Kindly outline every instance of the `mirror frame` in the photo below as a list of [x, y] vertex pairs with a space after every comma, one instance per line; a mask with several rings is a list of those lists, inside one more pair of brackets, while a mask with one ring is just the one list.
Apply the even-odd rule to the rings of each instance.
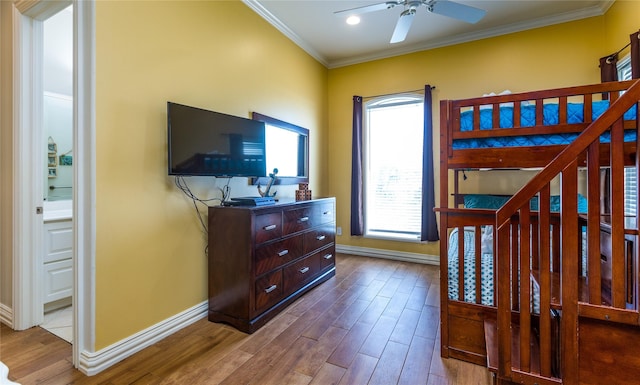
[[[290, 185], [302, 183], [309, 183], [309, 130], [305, 128], [262, 114], [253, 111], [251, 119], [261, 121], [269, 125], [274, 126], [297, 133], [306, 137], [304, 167], [307, 175], [303, 177], [278, 176], [275, 182], [275, 185]], [[270, 178], [268, 176], [254, 179], [254, 185], [259, 183], [265, 185], [269, 182]]]

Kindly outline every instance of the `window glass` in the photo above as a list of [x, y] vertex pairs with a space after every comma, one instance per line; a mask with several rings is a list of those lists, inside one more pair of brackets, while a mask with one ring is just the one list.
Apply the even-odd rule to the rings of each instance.
[[[625, 200], [624, 204], [625, 210], [625, 215], [635, 216], [637, 211], [637, 187], [638, 183], [637, 178], [637, 172], [635, 167], [625, 167], [624, 180]], [[618, 62], [618, 80], [630, 80], [632, 77], [630, 55]]]
[[418, 240], [421, 229], [423, 133], [424, 129], [423, 106], [423, 96], [394, 96], [371, 102], [366, 105], [364, 149], [365, 157], [365, 187], [364, 191], [365, 211], [365, 236]]

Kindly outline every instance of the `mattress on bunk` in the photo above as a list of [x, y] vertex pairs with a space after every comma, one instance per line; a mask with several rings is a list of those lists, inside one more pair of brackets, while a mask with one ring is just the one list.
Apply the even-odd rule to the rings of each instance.
[[[476, 278], [475, 274], [476, 268], [475, 245], [475, 227], [464, 227], [464, 285], [463, 302], [472, 303], [476, 303]], [[487, 306], [494, 306], [494, 264], [492, 250], [487, 250], [485, 245], [493, 240], [485, 239], [492, 231], [483, 231], [482, 235], [481, 266], [481, 291], [480, 304]], [[459, 259], [458, 252], [458, 228], [454, 228], [450, 234], [449, 238], [448, 261], [448, 298], [451, 300], [460, 300], [459, 295], [459, 270], [458, 263]], [[532, 285], [531, 295], [531, 309], [533, 313], [540, 314], [540, 295], [536, 287]]]
[[[476, 269], [475, 246], [475, 228], [472, 227], [464, 229], [464, 293], [463, 302], [476, 303], [476, 280], [475, 273]], [[448, 262], [448, 294], [450, 299], [459, 300], [459, 273], [458, 263], [459, 259], [458, 252], [458, 229], [454, 228], [449, 237]], [[484, 252], [481, 256], [481, 305], [494, 306], [493, 254]]]
[[[511, 197], [504, 195], [478, 194], [464, 194], [464, 207], [467, 208], [490, 209], [496, 210], [503, 206]], [[578, 194], [577, 199], [578, 213], [588, 213], [588, 202], [586, 197], [581, 194]], [[550, 212], [560, 212], [560, 195], [550, 195]], [[530, 209], [534, 211], [539, 211], [538, 196], [531, 198], [530, 205]]]
[[[502, 137], [459, 139], [453, 141], [453, 149], [492, 148], [528, 146], [567, 145], [577, 138], [578, 133], [560, 133], [558, 134], [529, 135]], [[567, 123], [571, 124], [584, 123], [583, 104], [579, 103], [567, 103]], [[549, 126], [558, 124], [559, 119], [558, 115], [559, 105], [554, 103], [548, 103], [543, 105], [543, 125]], [[536, 125], [536, 116], [535, 105], [520, 105], [521, 113], [520, 127], [532, 127]], [[500, 106], [500, 117], [499, 128], [513, 128], [513, 111], [514, 107], [509, 104]], [[493, 126], [493, 116], [492, 106], [480, 109], [480, 130], [491, 130]], [[473, 131], [473, 110], [468, 110], [460, 113], [460, 131]], [[609, 101], [597, 101], [592, 103], [592, 120], [597, 119], [609, 106]], [[636, 130], [626, 130], [624, 136], [624, 142], [631, 142], [636, 140]], [[635, 120], [637, 107], [633, 106], [624, 115], [625, 120]], [[604, 133], [601, 137], [601, 143], [610, 143], [610, 133]]]

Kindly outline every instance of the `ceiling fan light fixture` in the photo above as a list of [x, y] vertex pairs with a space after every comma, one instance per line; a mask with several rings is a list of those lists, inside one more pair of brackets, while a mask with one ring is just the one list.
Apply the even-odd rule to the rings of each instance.
[[349, 16], [346, 20], [346, 23], [349, 25], [355, 25], [359, 24], [361, 20], [359, 16], [355, 15], [351, 15], [353, 16]]

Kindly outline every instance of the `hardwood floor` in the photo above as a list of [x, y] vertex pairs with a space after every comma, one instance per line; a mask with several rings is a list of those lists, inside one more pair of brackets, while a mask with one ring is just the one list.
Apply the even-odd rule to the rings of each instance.
[[338, 254], [336, 276], [305, 295], [253, 335], [244, 334], [228, 326], [209, 322], [204, 318], [94, 376], [88, 377], [71, 367], [71, 345], [39, 327], [17, 333], [3, 325], [0, 331], [0, 358], [10, 369], [9, 378], [23, 385], [38, 384], [257, 384], [261, 385], [308, 384], [388, 385], [393, 384], [439, 384], [489, 385], [492, 381], [486, 368], [451, 359], [441, 359], [439, 348], [439, 285], [438, 268], [433, 266]]

